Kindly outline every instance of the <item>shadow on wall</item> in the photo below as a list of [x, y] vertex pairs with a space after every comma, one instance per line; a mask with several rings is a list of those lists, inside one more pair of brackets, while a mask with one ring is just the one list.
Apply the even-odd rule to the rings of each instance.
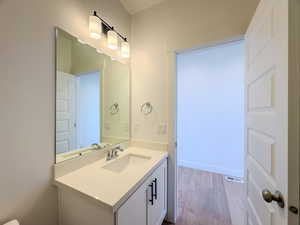
[[[54, 208], [53, 206], [58, 204], [58, 196], [56, 188], [51, 186], [53, 184], [52, 183], [46, 184], [42, 192], [37, 195], [34, 193], [31, 195], [36, 195], [35, 197], [29, 196], [28, 202], [34, 198], [35, 199], [34, 203], [30, 208], [26, 209], [25, 210], [24, 215], [27, 215], [24, 217], [24, 221], [26, 221], [26, 225], [37, 223], [42, 224], [48, 219], [49, 220], [53, 220], [49, 215], [48, 216], [44, 213], [47, 212], [55, 211], [57, 210], [56, 205]], [[58, 220], [57, 218], [56, 224], [58, 224]], [[23, 225], [22, 222], [21, 225]]]
[[54, 153], [55, 149], [55, 107], [55, 66], [55, 31], [55, 26], [61, 27], [78, 36], [85, 41], [90, 41], [88, 29], [88, 20], [92, 9], [101, 11], [104, 17], [110, 21], [126, 35], [130, 33], [130, 16], [123, 8], [119, 0], [68, 0], [62, 1], [58, 0], [46, 1], [32, 0], [23, 1], [15, 0], [0, 0], [0, 27], [4, 28], [0, 36], [0, 47], [1, 51], [0, 58], [0, 141], [1, 145], [0, 170], [0, 224], [14, 218], [19, 219], [22, 225], [58, 225], [58, 215], [57, 192], [52, 185], [52, 167], [55, 161]]
[[[52, 186], [52, 182], [48, 182], [50, 183], [46, 183], [41, 187], [39, 187], [39, 192], [34, 191], [29, 194], [24, 198], [19, 198], [14, 203], [13, 201], [10, 208], [9, 205], [2, 205], [3, 209], [1, 209], [0, 214], [0, 224], [3, 224], [11, 220], [16, 219], [20, 222], [21, 225], [44, 224], [47, 222], [56, 220], [56, 223], [52, 225], [58, 224], [57, 212], [58, 196], [56, 188]], [[25, 185], [18, 188], [23, 189], [29, 184], [23, 184]], [[28, 205], [21, 204], [27, 201]], [[20, 215], [24, 215], [24, 216], [20, 218]], [[34, 185], [33, 183], [29, 185]], [[9, 198], [9, 196], [6, 197]]]

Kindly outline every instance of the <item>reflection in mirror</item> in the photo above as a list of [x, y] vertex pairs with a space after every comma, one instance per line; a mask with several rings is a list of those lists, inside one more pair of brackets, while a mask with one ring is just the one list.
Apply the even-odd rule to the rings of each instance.
[[101, 149], [109, 145], [118, 144], [129, 140], [129, 66], [121, 63], [104, 54], [100, 54], [96, 49], [84, 43], [61, 29], [57, 29], [56, 34], [56, 163], [79, 156], [92, 151]]

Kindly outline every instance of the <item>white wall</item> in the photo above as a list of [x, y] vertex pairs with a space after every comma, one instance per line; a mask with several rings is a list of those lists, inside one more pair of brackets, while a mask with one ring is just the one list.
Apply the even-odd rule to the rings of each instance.
[[[131, 91], [132, 95], [131, 104], [131, 131], [133, 141], [156, 142], [165, 144], [169, 144], [169, 159], [168, 163], [169, 179], [170, 184], [168, 187], [168, 219], [174, 219], [176, 195], [176, 186], [174, 185], [176, 181], [175, 166], [176, 158], [174, 146], [174, 131], [173, 127], [174, 107], [173, 101], [175, 96], [170, 90], [174, 84], [174, 79], [172, 71], [175, 66], [172, 62], [171, 55], [175, 51], [201, 46], [210, 43], [244, 35], [256, 8], [259, 0], [242, 1], [240, 0], [228, 0], [224, 1], [216, 0], [166, 0], [160, 4], [136, 14], [132, 18], [132, 31], [131, 36], [132, 44], [131, 71], [132, 69], [131, 84]], [[140, 113], [140, 105], [149, 100], [153, 105], [154, 109], [152, 115], [146, 117]], [[162, 128], [166, 128], [166, 132], [160, 132]]]
[[[0, 42], [0, 125], [0, 140], [1, 146], [0, 169], [0, 185], [1, 189], [0, 202], [0, 224], [8, 219], [15, 218], [21, 219], [22, 225], [52, 225], [57, 224], [57, 191], [52, 185], [52, 166], [55, 160], [54, 153], [55, 140], [54, 136], [55, 74], [54, 27], [58, 26], [88, 42], [98, 45], [88, 37], [88, 14], [95, 9], [121, 32], [128, 36], [130, 32], [130, 16], [125, 11], [118, 0], [53, 0], [49, 1], [31, 0], [24, 1], [14, 0], [0, 0], [0, 25], [1, 29]], [[133, 138], [154, 141], [167, 142], [167, 135], [157, 135], [157, 124], [167, 124], [167, 99], [166, 54], [168, 49], [175, 49], [186, 48], [217, 40], [240, 35], [244, 33], [257, 4], [258, 0], [247, 1], [233, 0], [224, 1], [214, 0], [187, 0], [190, 2], [179, 0], [169, 0], [150, 9], [137, 14], [132, 19], [132, 33], [133, 39], [129, 39], [133, 48], [132, 61], [132, 110], [133, 125], [140, 124], [139, 129], [133, 132]], [[138, 106], [146, 99], [152, 101], [156, 109], [155, 117], [151, 123], [146, 121], [139, 113]]]
[[[224, 1], [216, 0], [167, 0], [160, 4], [136, 14], [132, 18], [132, 56], [131, 60], [132, 72], [132, 139], [164, 143], [168, 143], [168, 135], [170, 134], [168, 120], [168, 115], [171, 109], [168, 108], [169, 102], [168, 89], [169, 81], [167, 76], [170, 68], [168, 68], [168, 53], [178, 50], [200, 46], [212, 42], [233, 38], [244, 34], [255, 10], [259, 0], [244, 1], [238, 0], [228, 0]], [[154, 107], [154, 112], [151, 116], [145, 117], [140, 112], [140, 105], [146, 101], [150, 101]], [[166, 125], [167, 129], [167, 133], [162, 133], [160, 127]]]
[[54, 27], [58, 26], [64, 29], [86, 41], [96, 44], [89, 38], [88, 29], [88, 17], [93, 9], [97, 11], [120, 31], [128, 36], [130, 32], [130, 16], [125, 11], [118, 0], [53, 0], [49, 1], [33, 0], [22, 1], [18, 0], [0, 0], [0, 25], [1, 29], [0, 42], [0, 141], [1, 145], [0, 170], [0, 225], [9, 219], [18, 218], [22, 225], [56, 225], [58, 221], [57, 191], [52, 184], [53, 173], [52, 168], [55, 161], [55, 156], [54, 152], [55, 144], [54, 136], [55, 132], [55, 85], [55, 38]]
[[241, 41], [209, 48], [191, 51], [177, 55], [177, 82], [178, 102], [177, 106], [178, 110], [177, 119], [178, 161], [180, 165], [222, 174], [242, 177], [244, 166], [244, 77], [245, 58], [244, 53], [244, 43]]

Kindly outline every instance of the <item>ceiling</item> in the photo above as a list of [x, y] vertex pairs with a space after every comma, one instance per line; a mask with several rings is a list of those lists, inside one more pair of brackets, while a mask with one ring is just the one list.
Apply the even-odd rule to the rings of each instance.
[[134, 14], [139, 12], [145, 9], [152, 7], [152, 6], [160, 3], [166, 0], [120, 0], [123, 5], [128, 12], [133, 15]]

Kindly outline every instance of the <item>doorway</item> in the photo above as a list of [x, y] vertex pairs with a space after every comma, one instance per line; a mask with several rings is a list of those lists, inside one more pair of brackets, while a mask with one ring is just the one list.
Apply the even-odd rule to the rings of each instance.
[[177, 164], [177, 195], [178, 201], [177, 224], [191, 225], [198, 224], [209, 225], [213, 224], [220, 225], [240, 225], [244, 223], [244, 187], [243, 183], [244, 175], [244, 88], [245, 61], [244, 41], [241, 40], [205, 48], [188, 51], [177, 54]]
[[77, 141], [77, 148], [82, 148], [88, 146], [90, 146], [95, 143], [99, 143], [99, 140], [101, 140], [101, 114], [100, 110], [101, 106], [101, 93], [100, 89], [101, 83], [100, 74], [101, 73], [98, 71], [81, 74], [76, 76], [77, 86], [76, 90], [77, 102]]

